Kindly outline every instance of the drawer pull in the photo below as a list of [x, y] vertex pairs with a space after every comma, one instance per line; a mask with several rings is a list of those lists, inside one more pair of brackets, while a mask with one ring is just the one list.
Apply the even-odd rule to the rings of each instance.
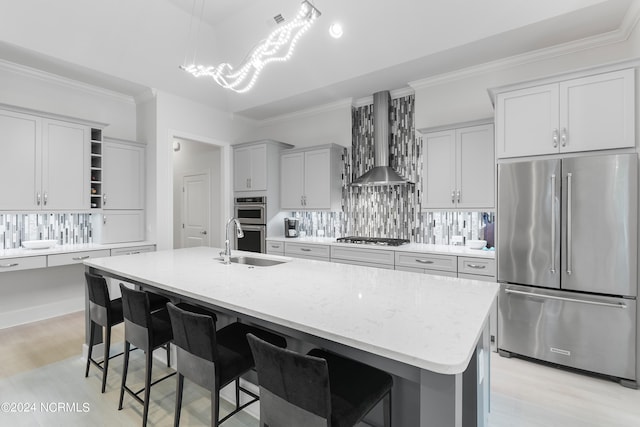
[[434, 262], [435, 261], [427, 260], [419, 259], [415, 259], [416, 262], [423, 264], [433, 264]]
[[0, 265], [0, 268], [10, 268], [15, 267], [19, 265], [19, 263], [13, 263], [9, 264], [4, 264]]
[[141, 252], [139, 251], [135, 251], [128, 253], [131, 255], [135, 254], [139, 254]]
[[280, 245], [271, 245], [271, 248], [275, 249], [279, 249], [280, 247]]
[[311, 252], [312, 250], [308, 248], [302, 248], [299, 250], [306, 252]]
[[484, 269], [487, 267], [484, 265], [472, 264], [468, 264], [469, 269], [470, 268], [479, 269]]
[[88, 255], [85, 256], [73, 257], [72, 260], [77, 261], [79, 261], [90, 258], [90, 256]]

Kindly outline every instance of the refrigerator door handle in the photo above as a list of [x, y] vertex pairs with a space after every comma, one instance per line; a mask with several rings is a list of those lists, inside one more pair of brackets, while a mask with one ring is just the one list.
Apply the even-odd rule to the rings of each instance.
[[551, 178], [551, 271], [552, 275], [556, 273], [556, 264], [555, 266], [556, 255], [555, 251], [556, 247], [555, 240], [556, 242], [556, 214], [555, 216], [556, 208], [556, 196], [555, 192], [556, 184], [556, 175], [552, 173]]
[[567, 269], [566, 271], [568, 275], [572, 275], [572, 174], [570, 171], [567, 175], [567, 235]]
[[505, 289], [505, 293], [510, 294], [515, 294], [536, 297], [547, 299], [587, 304], [592, 305], [602, 306], [614, 308], [625, 309], [627, 308], [627, 305], [623, 303], [610, 303], [571, 298], [549, 295], [542, 294], [522, 291], [510, 289]]

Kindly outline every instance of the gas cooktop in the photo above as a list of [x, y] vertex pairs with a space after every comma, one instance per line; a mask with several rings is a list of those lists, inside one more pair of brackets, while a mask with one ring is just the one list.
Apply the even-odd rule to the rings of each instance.
[[405, 239], [387, 238], [368, 237], [350, 236], [338, 238], [337, 237], [336, 242], [343, 243], [348, 243], [365, 244], [387, 246], [398, 246], [409, 243], [409, 240]]

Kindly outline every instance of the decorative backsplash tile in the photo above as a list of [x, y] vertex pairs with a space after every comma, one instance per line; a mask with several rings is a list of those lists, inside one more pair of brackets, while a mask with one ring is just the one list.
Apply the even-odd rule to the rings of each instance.
[[21, 214], [0, 214], [0, 249], [20, 248], [22, 241], [35, 240], [57, 240], [59, 244], [71, 244], [92, 243], [90, 214]]
[[494, 214], [485, 212], [421, 212], [420, 193], [422, 178], [422, 139], [416, 136], [413, 120], [414, 116], [414, 95], [391, 100], [390, 111], [391, 129], [390, 164], [397, 172], [414, 184], [385, 187], [349, 187], [351, 182], [374, 166], [373, 121], [373, 104], [352, 109], [352, 150], [345, 149], [343, 176], [342, 212], [292, 212], [290, 216], [300, 219], [300, 230], [311, 236], [317, 236], [320, 229], [328, 237], [353, 236], [402, 238], [419, 243], [452, 244], [452, 236], [462, 236], [466, 239], [485, 239], [492, 247]]

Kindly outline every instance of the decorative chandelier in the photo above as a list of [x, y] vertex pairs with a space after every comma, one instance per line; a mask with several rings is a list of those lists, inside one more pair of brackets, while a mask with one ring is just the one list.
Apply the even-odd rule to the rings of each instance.
[[197, 77], [204, 76], [210, 76], [221, 86], [239, 93], [247, 92], [252, 88], [264, 66], [272, 62], [282, 62], [288, 60], [292, 55], [297, 41], [311, 26], [321, 14], [308, 0], [304, 0], [294, 20], [279, 27], [275, 30], [265, 39], [258, 44], [245, 58], [237, 69], [228, 63], [222, 63], [216, 66], [208, 66], [191, 64], [179, 67]]

